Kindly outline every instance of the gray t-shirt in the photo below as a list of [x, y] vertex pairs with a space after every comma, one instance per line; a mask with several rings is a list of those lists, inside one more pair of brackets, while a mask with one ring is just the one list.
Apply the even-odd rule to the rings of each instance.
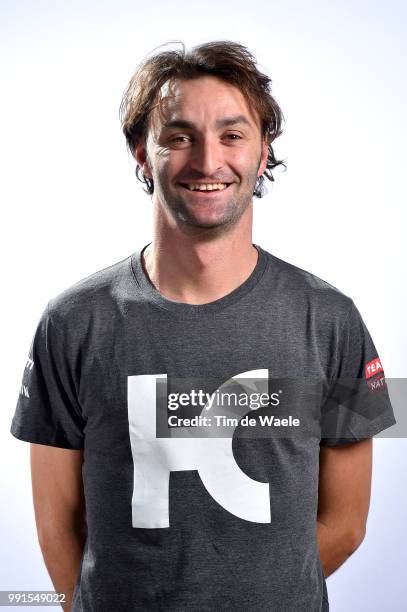
[[[319, 612], [330, 608], [316, 537], [320, 445], [331, 446], [370, 437], [395, 423], [378, 353], [353, 301], [333, 286], [257, 247], [258, 263], [246, 281], [229, 294], [208, 304], [194, 305], [171, 301], [160, 294], [150, 282], [141, 263], [141, 249], [119, 262], [81, 280], [48, 302], [34, 335], [10, 432], [20, 440], [71, 449], [84, 449], [83, 475], [88, 533], [74, 595], [73, 612], [186, 611]], [[252, 423], [238, 420], [246, 416], [255, 418]]]

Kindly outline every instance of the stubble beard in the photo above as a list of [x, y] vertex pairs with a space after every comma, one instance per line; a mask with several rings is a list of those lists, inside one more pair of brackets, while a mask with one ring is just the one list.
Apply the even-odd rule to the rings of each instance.
[[227, 231], [238, 222], [248, 207], [252, 203], [253, 193], [257, 179], [257, 169], [247, 181], [246, 185], [242, 192], [238, 192], [236, 196], [232, 196], [226, 203], [222, 205], [223, 211], [219, 216], [217, 215], [212, 219], [205, 220], [194, 214], [192, 208], [192, 204], [188, 206], [182, 197], [166, 197], [162, 190], [158, 199], [180, 227], [180, 228], [189, 233], [198, 231], [210, 234], [216, 236]]

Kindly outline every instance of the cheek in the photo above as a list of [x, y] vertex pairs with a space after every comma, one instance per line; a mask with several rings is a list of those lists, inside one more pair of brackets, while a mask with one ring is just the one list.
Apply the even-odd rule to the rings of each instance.
[[158, 158], [157, 157], [156, 170], [157, 174], [165, 179], [169, 180], [173, 179], [176, 175], [180, 173], [187, 164], [188, 159], [186, 155], [181, 151], [167, 151], [167, 152]]
[[236, 173], [242, 176], [242, 177], [247, 176], [248, 180], [257, 171], [260, 157], [260, 152], [257, 150], [240, 149], [236, 148], [229, 152], [225, 157], [226, 164]]

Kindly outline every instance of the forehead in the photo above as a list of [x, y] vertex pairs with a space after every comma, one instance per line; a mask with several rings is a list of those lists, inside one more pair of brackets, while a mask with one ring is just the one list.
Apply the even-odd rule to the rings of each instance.
[[151, 113], [152, 124], [157, 128], [162, 128], [166, 122], [181, 119], [192, 122], [197, 124], [231, 116], [244, 115], [254, 128], [259, 127], [260, 123], [257, 112], [238, 87], [217, 77], [211, 76], [205, 76], [192, 79], [182, 79], [178, 78], [164, 84], [160, 91], [161, 100], [159, 104]]

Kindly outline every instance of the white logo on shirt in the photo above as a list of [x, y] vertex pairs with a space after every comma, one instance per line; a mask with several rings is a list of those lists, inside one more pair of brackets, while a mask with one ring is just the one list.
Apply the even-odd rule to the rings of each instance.
[[23, 384], [22, 384], [20, 388], [20, 395], [22, 395], [22, 396], [27, 398], [31, 397], [29, 395], [28, 386]]
[[[134, 469], [132, 504], [132, 526], [140, 528], [160, 528], [169, 527], [169, 480], [171, 471], [197, 470], [204, 486], [213, 499], [225, 509], [234, 515], [245, 520], [260, 523], [269, 523], [271, 518], [270, 509], [269, 484], [251, 479], [243, 472], [235, 461], [232, 449], [233, 437], [221, 438], [185, 438], [156, 438], [156, 379], [167, 380], [167, 374], [157, 375], [137, 375], [128, 377], [128, 409], [129, 431]], [[268, 370], [254, 370], [238, 375], [239, 378], [268, 378]]]

